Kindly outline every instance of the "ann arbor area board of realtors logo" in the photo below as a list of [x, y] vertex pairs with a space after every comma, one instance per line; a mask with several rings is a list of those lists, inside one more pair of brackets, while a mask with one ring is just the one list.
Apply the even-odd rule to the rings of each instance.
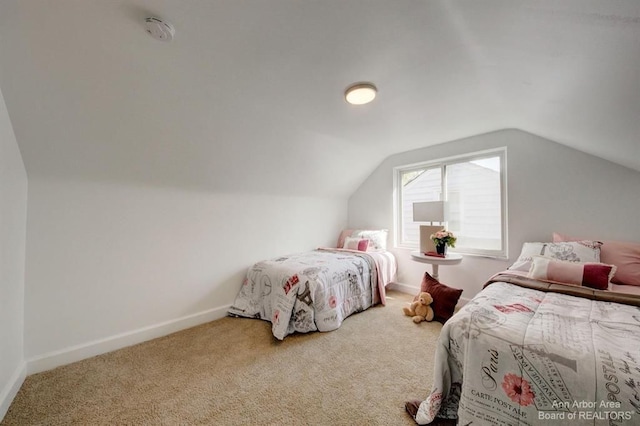
[[613, 422], [620, 421], [627, 421], [632, 419], [634, 412], [621, 410], [622, 404], [618, 401], [602, 401], [598, 402], [590, 401], [553, 401], [553, 407], [557, 410], [569, 410], [552, 412], [538, 411], [538, 420], [609, 420]]

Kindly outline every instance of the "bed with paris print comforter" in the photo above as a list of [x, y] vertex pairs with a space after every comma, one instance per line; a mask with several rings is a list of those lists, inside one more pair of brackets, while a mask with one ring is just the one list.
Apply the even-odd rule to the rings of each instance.
[[242, 286], [229, 312], [230, 316], [236, 316], [261, 319], [272, 322], [272, 334], [280, 341], [293, 332], [327, 331], [336, 330], [349, 315], [362, 311], [378, 303], [385, 303], [385, 287], [395, 275], [396, 263], [394, 256], [388, 251], [369, 252], [341, 249], [319, 249], [313, 251], [285, 256], [256, 263], [249, 270]]
[[420, 424], [429, 424], [437, 418], [457, 419], [459, 425], [640, 425], [640, 297], [631, 295], [554, 284], [500, 273], [486, 284], [485, 288], [444, 325], [437, 347], [432, 391], [419, 406], [415, 419]]

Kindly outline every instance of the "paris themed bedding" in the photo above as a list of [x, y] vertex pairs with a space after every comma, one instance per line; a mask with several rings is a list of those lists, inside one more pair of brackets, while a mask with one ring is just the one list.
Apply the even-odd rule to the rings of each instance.
[[279, 340], [294, 332], [329, 331], [337, 329], [346, 317], [354, 313], [362, 311], [377, 303], [385, 303], [385, 288], [395, 273], [395, 259], [390, 252], [364, 252], [342, 249], [319, 249], [313, 251], [280, 257], [275, 259], [258, 262], [249, 269], [243, 284], [229, 312], [230, 316], [237, 316], [267, 320], [272, 323], [272, 334]]
[[502, 274], [493, 278], [484, 289], [444, 325], [437, 346], [432, 391], [420, 405], [416, 418], [419, 424], [430, 424], [436, 417], [458, 419], [458, 425], [635, 425], [640, 424], [640, 297], [604, 291], [553, 284], [516, 276]]

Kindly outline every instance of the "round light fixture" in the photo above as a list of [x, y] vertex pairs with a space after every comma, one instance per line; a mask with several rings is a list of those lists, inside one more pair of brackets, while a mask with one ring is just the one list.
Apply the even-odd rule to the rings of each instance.
[[373, 84], [361, 82], [352, 85], [347, 88], [345, 92], [345, 100], [349, 103], [355, 105], [361, 105], [366, 104], [374, 100], [376, 96], [377, 92], [376, 88]]

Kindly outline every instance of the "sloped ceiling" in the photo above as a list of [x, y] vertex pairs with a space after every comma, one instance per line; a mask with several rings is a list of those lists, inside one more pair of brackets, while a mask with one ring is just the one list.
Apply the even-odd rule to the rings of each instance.
[[[391, 154], [498, 129], [515, 127], [640, 170], [640, 0], [461, 1], [355, 0], [55, 0], [0, 0], [0, 84], [29, 175], [199, 188], [205, 190], [348, 196], [384, 158]], [[351, 82], [374, 81], [380, 94], [373, 104], [354, 108], [343, 101], [343, 91]], [[152, 15], [171, 21], [177, 30], [171, 43], [158, 42], [144, 32], [143, 20]]]

